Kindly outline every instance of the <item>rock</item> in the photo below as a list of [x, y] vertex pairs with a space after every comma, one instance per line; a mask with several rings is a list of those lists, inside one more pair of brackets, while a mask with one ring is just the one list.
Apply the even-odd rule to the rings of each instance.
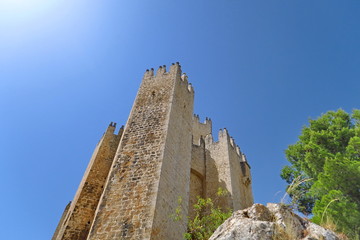
[[210, 238], [209, 240], [339, 240], [339, 237], [335, 233], [298, 216], [285, 206], [280, 204], [270, 203], [266, 206], [259, 204], [255, 204], [249, 208], [237, 211], [218, 228]]

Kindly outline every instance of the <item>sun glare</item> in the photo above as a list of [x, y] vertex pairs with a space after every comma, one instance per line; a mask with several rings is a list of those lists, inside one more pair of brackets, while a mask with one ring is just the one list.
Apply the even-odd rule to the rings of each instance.
[[0, 10], [2, 17], [4, 17], [9, 20], [10, 19], [24, 20], [30, 18], [36, 17], [39, 14], [41, 14], [47, 11], [53, 7], [58, 0], [0, 0]]

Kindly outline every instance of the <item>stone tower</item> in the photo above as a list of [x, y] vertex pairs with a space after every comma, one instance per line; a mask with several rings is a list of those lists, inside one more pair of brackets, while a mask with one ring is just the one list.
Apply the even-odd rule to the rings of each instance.
[[[236, 210], [248, 207], [253, 204], [250, 169], [245, 157], [226, 130], [220, 130], [218, 141], [214, 141], [212, 135], [212, 122], [208, 117], [204, 123], [200, 123], [198, 116], [193, 114], [194, 90], [188, 82], [186, 74], [182, 74], [180, 65], [176, 62], [166, 71], [166, 65], [159, 67], [155, 75], [153, 69], [146, 71], [125, 127], [120, 129], [118, 134], [114, 134], [116, 125], [112, 122], [97, 146], [74, 199], [66, 208], [55, 232], [52, 240], [104, 240], [127, 239], [151, 239], [156, 240], [167, 239], [180, 240], [186, 230], [186, 217], [181, 221], [174, 221], [171, 217], [179, 205], [184, 216], [193, 215], [191, 206], [195, 203], [197, 196], [206, 197], [214, 197], [219, 186], [229, 193], [218, 202], [222, 207]], [[179, 203], [178, 199], [184, 200]]]

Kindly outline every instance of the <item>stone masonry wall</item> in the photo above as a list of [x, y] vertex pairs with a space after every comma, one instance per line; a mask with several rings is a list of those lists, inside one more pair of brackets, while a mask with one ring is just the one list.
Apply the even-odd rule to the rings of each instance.
[[66, 206], [64, 210], [60, 220], [56, 229], [53, 235], [52, 240], [56, 239], [60, 231], [64, 232], [63, 231], [63, 228], [64, 222], [68, 214], [69, 209], [71, 205], [71, 200]]
[[166, 122], [167, 131], [162, 163], [160, 171], [160, 179], [156, 201], [155, 212], [152, 229], [151, 239], [157, 240], [162, 239], [183, 240], [183, 234], [187, 229], [187, 220], [185, 216], [180, 222], [175, 221], [171, 218], [179, 204], [178, 198], [182, 199], [180, 205], [184, 216], [188, 215], [188, 200], [189, 196], [190, 168], [191, 159], [192, 139], [191, 133], [192, 129], [192, 123], [194, 95], [192, 87], [188, 85], [187, 79], [180, 79], [181, 71], [173, 65], [170, 71], [170, 78], [175, 80], [175, 87], [171, 105], [170, 115], [167, 124]]
[[[206, 175], [205, 177], [206, 181], [205, 186], [206, 184], [206, 196], [219, 201], [220, 206], [224, 209], [231, 208], [229, 209], [237, 210], [245, 208], [253, 204], [253, 199], [251, 189], [251, 181], [250, 170], [247, 163], [244, 165], [242, 164], [244, 160], [239, 148], [234, 141], [229, 135], [226, 129], [219, 131], [218, 142], [213, 141], [212, 135], [208, 135], [205, 139], [206, 157]], [[229, 192], [227, 195], [219, 198], [216, 194], [219, 187]]]
[[[175, 181], [183, 182], [173, 176], [174, 171], [169, 169], [170, 173], [162, 174], [161, 169], [170, 168], [175, 169], [181, 165], [180, 161], [191, 161], [175, 156], [181, 150], [189, 151], [185, 144], [192, 144], [186, 138], [191, 139], [189, 127], [185, 125], [183, 130], [185, 134], [183, 138], [184, 144], [179, 142], [172, 131], [178, 132], [182, 129], [178, 126], [172, 126], [172, 122], [178, 117], [185, 118], [178, 120], [181, 124], [186, 123], [188, 114], [181, 115], [175, 115], [180, 105], [183, 108], [185, 103], [184, 113], [192, 111], [192, 100], [188, 102], [181, 98], [178, 88], [179, 84], [190, 93], [185, 97], [192, 99], [193, 95], [188, 90], [188, 86], [183, 83], [179, 83], [181, 71], [179, 64], [171, 66], [169, 74], [165, 71], [165, 67], [160, 67], [155, 77], [152, 70], [146, 72], [124, 131], [105, 190], [97, 210], [96, 216], [89, 235], [88, 240], [104, 239], [108, 240], [119, 239], [168, 239], [166, 238], [153, 238], [153, 236], [164, 236], [163, 231], [170, 233], [169, 229], [161, 224], [165, 216], [170, 219], [169, 207], [166, 198], [172, 201], [179, 191], [186, 191], [188, 187], [180, 186]], [[155, 206], [159, 211], [164, 207], [164, 213], [155, 213]], [[166, 145], [180, 143], [178, 148]], [[178, 177], [185, 177], [180, 168]], [[186, 157], [187, 153], [178, 155]], [[172, 164], [165, 164], [168, 160]], [[178, 191], [174, 187], [181, 187]], [[169, 196], [171, 189], [173, 196]], [[175, 131], [170, 129], [176, 127]]]
[[[241, 179], [239, 179], [239, 180], [242, 185], [241, 190], [241, 194], [242, 206], [247, 206], [245, 207], [251, 206], [254, 202], [252, 190], [252, 178], [249, 164], [247, 163], [246, 159], [244, 159], [241, 163], [240, 161], [241, 173]], [[246, 158], [245, 157], [243, 154], [243, 158]]]
[[193, 141], [194, 144], [198, 145], [200, 144], [199, 142], [201, 137], [204, 138], [208, 135], [212, 133], [212, 123], [211, 119], [207, 118], [206, 119], [204, 122], [205, 123], [201, 123], [198, 115], [194, 115], [193, 118], [193, 125], [192, 129]]
[[[224, 209], [233, 209], [233, 198], [232, 200], [233, 191], [231, 182], [230, 163], [229, 159], [228, 140], [228, 134], [226, 129], [219, 131], [218, 138], [218, 142], [214, 142], [212, 137], [213, 136], [209, 135], [205, 138], [206, 156], [206, 197], [209, 197], [213, 199], [218, 199], [219, 205]], [[220, 198], [216, 195], [219, 188], [227, 191], [229, 193], [227, 195]]]
[[206, 180], [205, 178], [206, 174], [205, 159], [205, 143], [203, 139], [201, 137], [201, 141], [199, 138], [199, 145], [194, 145], [193, 143], [192, 150], [192, 154], [190, 174], [191, 174], [190, 178], [189, 209], [189, 214], [190, 219], [194, 219], [192, 218], [195, 217], [193, 209], [194, 204], [197, 202], [197, 198], [198, 196], [204, 198], [205, 196], [205, 188], [206, 188], [205, 184]]
[[228, 141], [229, 156], [231, 177], [232, 189], [232, 195], [234, 207], [234, 211], [246, 208], [252, 206], [253, 203], [252, 196], [246, 196], [249, 192], [247, 191], [248, 187], [246, 181], [249, 178], [250, 170], [245, 168], [249, 166], [242, 160], [244, 155], [240, 152], [240, 148], [236, 145], [234, 139], [230, 137], [230, 141]]
[[191, 168], [194, 173], [195, 171], [197, 175], [200, 175], [200, 177], [205, 178], [206, 173], [205, 158], [205, 143], [203, 139], [201, 139], [200, 144], [201, 145], [192, 145], [192, 149], [191, 158], [192, 156], [191, 164]]
[[54, 240], [85, 240], [88, 234], [92, 221], [93, 223], [94, 214], [104, 187], [106, 178], [115, 155], [122, 132], [122, 128], [118, 135], [114, 134], [115, 124], [111, 123], [96, 148], [76, 194], [71, 204], [63, 221], [60, 221], [60, 225], [52, 238]]

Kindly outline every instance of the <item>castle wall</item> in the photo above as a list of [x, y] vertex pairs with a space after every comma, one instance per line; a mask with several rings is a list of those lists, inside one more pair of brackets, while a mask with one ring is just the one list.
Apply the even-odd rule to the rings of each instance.
[[[191, 120], [193, 97], [193, 89], [180, 79], [181, 67], [177, 64], [170, 67], [170, 73], [166, 73], [164, 68], [159, 68], [155, 77], [152, 70], [146, 72], [127, 123], [124, 132], [105, 190], [98, 208], [94, 222], [87, 240], [107, 239], [182, 239], [182, 232], [186, 229], [177, 223], [172, 223], [170, 216], [175, 212], [178, 196], [187, 199], [189, 175], [191, 144]], [[186, 200], [182, 207], [187, 214], [187, 203]]]
[[206, 174], [205, 161], [205, 143], [203, 139], [201, 139], [201, 142], [199, 139], [199, 145], [192, 145], [192, 155], [191, 153], [192, 161], [191, 159], [190, 180], [189, 212], [188, 216], [189, 216], [191, 220], [195, 215], [194, 214], [193, 208], [194, 204], [196, 204], [198, 196], [204, 198], [205, 196], [205, 188], [206, 188], [205, 184], [206, 180], [205, 178]]
[[[176, 209], [180, 204], [181, 210], [184, 216], [188, 215], [188, 205], [189, 191], [191, 154], [192, 144], [192, 138], [191, 134], [192, 126], [193, 104], [194, 96], [192, 88], [188, 89], [188, 84], [186, 80], [180, 80], [180, 70], [174, 67], [170, 70], [171, 78], [175, 78], [175, 88], [172, 100], [171, 109], [168, 123], [166, 124], [167, 128], [167, 135], [164, 147], [164, 152], [161, 169], [159, 186], [156, 200], [155, 213], [152, 229], [151, 240], [165, 239], [182, 240], [187, 228], [185, 216], [182, 221], [174, 221], [170, 216], [174, 214]], [[180, 202], [178, 200], [179, 198], [183, 200]]]
[[[251, 188], [251, 178], [249, 166], [244, 160], [244, 156], [240, 151], [239, 147], [235, 143], [233, 139], [229, 135], [226, 129], [219, 131], [218, 142], [214, 142], [212, 136], [208, 135], [205, 139], [206, 157], [206, 197], [209, 197], [218, 201], [220, 206], [224, 209], [228, 209], [229, 208], [235, 210], [243, 209], [253, 204], [253, 198]], [[216, 194], [219, 188], [228, 191], [227, 195], [220, 197]]]
[[98, 144], [93, 154], [77, 192], [66, 213], [64, 220], [60, 222], [58, 227], [52, 239], [55, 240], [85, 240], [87, 236], [94, 217], [95, 211], [102, 193], [104, 185], [118, 145], [122, 132], [120, 131], [118, 135], [114, 134], [115, 124], [111, 124], [108, 128]]
[[68, 213], [69, 209], [71, 205], [71, 200], [66, 206], [64, 210], [60, 220], [56, 229], [53, 235], [52, 240], [56, 240], [56, 238], [57, 238], [60, 231], [63, 231], [63, 228], [64, 222]]
[[[243, 162], [243, 156], [238, 146], [237, 146], [232, 138], [230, 138], [228, 149], [229, 149], [229, 156], [231, 177], [232, 189], [233, 206], [235, 211], [249, 207], [253, 204], [252, 193], [248, 191], [249, 187], [246, 182], [249, 177], [251, 178], [249, 169], [247, 163]], [[252, 194], [249, 197], [248, 194], [250, 193]]]
[[[233, 191], [231, 179], [230, 165], [229, 156], [229, 143], [228, 145], [229, 137], [226, 129], [219, 131], [218, 138], [218, 142], [214, 142], [212, 136], [208, 135], [205, 139], [206, 155], [206, 196], [217, 201], [219, 205], [224, 209], [233, 209], [233, 203], [232, 199]], [[217, 196], [218, 188], [225, 190], [229, 193], [221, 197]]]
[[197, 203], [198, 199], [198, 197], [200, 197], [204, 198], [204, 183], [205, 185], [204, 181], [205, 181], [203, 177], [192, 171], [190, 177], [190, 189], [189, 204], [189, 208], [188, 215], [187, 215], [190, 219], [194, 219], [195, 215], [194, 207], [193, 206]]
[[242, 207], [243, 205], [245, 209], [246, 208], [252, 205], [254, 202], [252, 190], [252, 179], [251, 174], [250, 167], [246, 160], [241, 162], [240, 161], [241, 171], [241, 176], [240, 183], [242, 184], [241, 193]]
[[193, 125], [192, 129], [193, 141], [194, 144], [199, 145], [200, 137], [205, 138], [207, 135], [212, 133], [212, 123], [211, 119], [207, 118], [206, 119], [204, 122], [205, 123], [201, 123], [198, 115], [194, 115], [193, 118]]
[[205, 160], [205, 144], [203, 138], [201, 141], [201, 144], [197, 145], [192, 145], [191, 158], [192, 156], [191, 165], [191, 169], [194, 171], [203, 178], [204, 178], [206, 173]]

